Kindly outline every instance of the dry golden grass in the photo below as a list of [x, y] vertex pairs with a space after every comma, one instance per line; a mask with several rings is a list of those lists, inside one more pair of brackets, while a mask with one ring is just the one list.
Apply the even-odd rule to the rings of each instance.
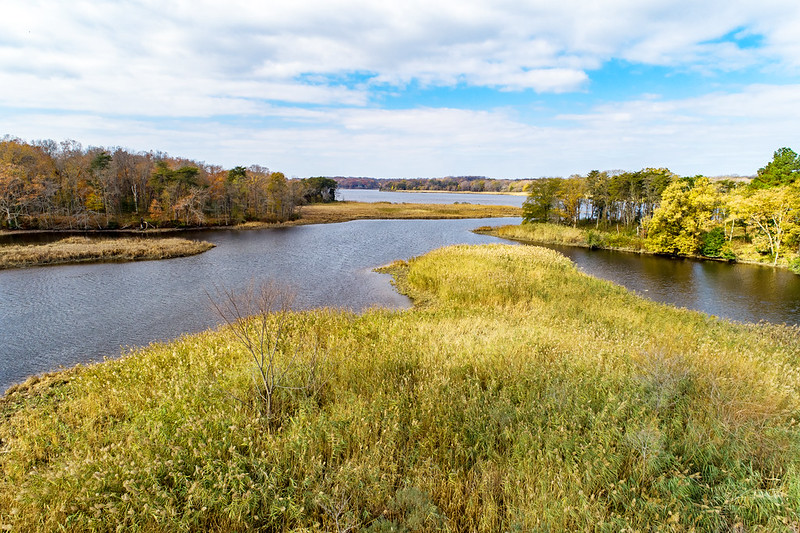
[[328, 309], [293, 313], [266, 321], [268, 332], [284, 321], [285, 342], [276, 353], [279, 366], [319, 354], [324, 362], [324, 387], [310, 395], [301, 387], [303, 374], [284, 373], [293, 385], [277, 396], [276, 419], [267, 420], [252, 384], [253, 359], [226, 328], [147, 347], [122, 358], [43, 377], [13, 388], [0, 401], [0, 527], [17, 531], [366, 531], [474, 532], [527, 531], [797, 531], [800, 526], [800, 331], [793, 327], [737, 324], [644, 300], [618, 286], [586, 276], [555, 251], [526, 246], [452, 246], [388, 266], [400, 289], [420, 304], [407, 311], [370, 310], [360, 315]]
[[112, 262], [162, 259], [194, 255], [206, 251], [215, 246], [211, 243], [178, 238], [149, 239], [139, 238], [93, 239], [85, 237], [70, 237], [56, 242], [39, 245], [13, 245], [0, 247], [0, 269], [84, 262]]
[[332, 223], [336, 223], [362, 219], [451, 219], [474, 218], [516, 217], [521, 216], [521, 208], [512, 206], [492, 205], [458, 204], [428, 204], [379, 202], [375, 203], [357, 202], [336, 202], [327, 204], [314, 204], [302, 207], [300, 211], [301, 216], [298, 220], [275, 224], [259, 223], [255, 222], [243, 224], [240, 228], [245, 229], [257, 229], [265, 227]]

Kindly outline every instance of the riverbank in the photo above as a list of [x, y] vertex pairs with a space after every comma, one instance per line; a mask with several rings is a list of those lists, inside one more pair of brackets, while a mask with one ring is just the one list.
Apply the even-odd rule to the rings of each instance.
[[166, 234], [209, 229], [257, 229], [316, 224], [336, 223], [367, 219], [453, 219], [519, 217], [522, 213], [521, 208], [512, 206], [463, 204], [428, 204], [406, 203], [338, 201], [331, 203], [310, 204], [299, 208], [300, 218], [277, 223], [263, 222], [250, 222], [228, 226], [224, 225], [194, 226], [179, 228], [150, 228], [146, 230], [131, 229], [89, 230], [85, 231], [77, 230], [0, 230], [0, 237], [16, 235], [33, 234], [84, 233], [92, 235], [114, 234], [137, 235], [157, 233]]
[[18, 268], [61, 264], [99, 262], [119, 262], [163, 259], [195, 255], [206, 251], [214, 247], [212, 243], [176, 238], [139, 238], [93, 239], [86, 237], [71, 237], [51, 243], [30, 245], [0, 245], [0, 269]]
[[[512, 206], [494, 205], [459, 204], [430, 204], [377, 202], [373, 203], [344, 201], [343, 202], [312, 204], [301, 208], [301, 216], [298, 220], [281, 223], [280, 226], [347, 222], [353, 220], [376, 219], [447, 219], [520, 217], [522, 213], [521, 208]], [[242, 227], [272, 227], [276, 225], [255, 223], [249, 223]]]
[[0, 403], [0, 524], [22, 531], [125, 529], [143, 531], [344, 530], [494, 531], [648, 529], [662, 523], [677, 530], [778, 529], [800, 525], [800, 376], [797, 372], [800, 336], [794, 327], [735, 324], [644, 300], [615, 285], [584, 275], [560, 254], [536, 246], [451, 246], [390, 267], [398, 287], [416, 301], [415, 309], [399, 312], [373, 309], [359, 315], [330, 309], [267, 315], [266, 332], [281, 332], [274, 355], [287, 387], [274, 391], [270, 418], [253, 385], [254, 359], [227, 328], [148, 347], [119, 359], [34, 379], [10, 389]]
[[505, 192], [501, 191], [462, 191], [440, 190], [404, 190], [385, 191], [389, 192], [418, 193], [432, 193], [455, 194], [467, 194], [490, 195], [499, 195], [522, 196], [528, 197], [529, 193], [528, 192], [510, 191]]
[[[619, 251], [641, 254], [665, 256], [653, 252], [646, 248], [645, 239], [629, 232], [604, 231], [591, 228], [578, 228], [548, 223], [524, 223], [519, 225], [491, 226], [484, 226], [474, 229], [476, 233], [494, 236], [527, 244], [558, 245]], [[776, 266], [770, 259], [761, 259], [754, 246], [740, 243], [734, 240], [732, 247], [737, 263], [765, 266], [791, 270], [790, 261], [783, 257]], [[684, 258], [708, 261], [727, 261], [727, 259], [701, 256], [679, 256]]]
[[525, 223], [517, 225], [491, 226], [484, 226], [474, 229], [475, 233], [483, 234], [530, 244], [548, 244], [613, 250], [646, 254], [650, 253], [645, 246], [644, 239], [637, 236], [622, 232], [612, 232], [580, 228], [548, 223]]

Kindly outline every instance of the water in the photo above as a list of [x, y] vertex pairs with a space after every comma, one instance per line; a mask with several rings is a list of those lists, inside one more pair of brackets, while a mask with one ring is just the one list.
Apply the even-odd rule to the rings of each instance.
[[460, 193], [434, 192], [413, 192], [391, 191], [381, 191], [373, 189], [339, 189], [336, 194], [338, 200], [355, 201], [372, 203], [381, 202], [404, 203], [452, 204], [457, 202], [481, 205], [507, 205], [521, 207], [527, 196], [521, 195], [498, 194]]
[[560, 246], [550, 246], [573, 260], [579, 268], [594, 276], [613, 281], [649, 299], [703, 312], [720, 317], [742, 322], [755, 322], [764, 321], [797, 325], [800, 321], [800, 277], [786, 270], [765, 266], [736, 264], [688, 259], [675, 259], [646, 255]]
[[[252, 231], [216, 230], [183, 235], [213, 242], [217, 247], [197, 256], [159, 261], [59, 266], [0, 271], [0, 391], [30, 375], [119, 354], [122, 346], [139, 346], [216, 326], [220, 321], [209, 305], [208, 295], [221, 285], [233, 291], [243, 291], [251, 281], [274, 280], [294, 288], [298, 308], [333, 306], [360, 311], [372, 306], [407, 308], [409, 301], [391, 288], [388, 275], [374, 273], [371, 269], [398, 259], [409, 258], [448, 244], [498, 242], [495, 238], [473, 234], [470, 230], [488, 222], [484, 220], [440, 220], [364, 221]], [[493, 219], [494, 223], [520, 223], [520, 219]]]
[[[250, 231], [217, 230], [185, 234], [215, 243], [218, 247], [198, 256], [160, 261], [62, 266], [0, 271], [0, 390], [33, 374], [118, 355], [122, 346], [138, 346], [213, 327], [221, 321], [211, 309], [206, 291], [213, 293], [217, 285], [240, 292], [251, 282], [272, 279], [295, 288], [298, 308], [329, 306], [361, 311], [371, 306], [402, 308], [410, 303], [390, 287], [389, 276], [373, 272], [372, 268], [399, 259], [406, 259], [448, 244], [501, 242], [496, 238], [473, 234], [470, 230], [485, 224], [519, 224], [519, 219], [472, 219], [468, 220], [380, 220]], [[652, 299], [740, 321], [800, 323], [800, 276], [767, 267], [669, 259], [616, 252], [557, 247], [587, 273], [611, 280]]]

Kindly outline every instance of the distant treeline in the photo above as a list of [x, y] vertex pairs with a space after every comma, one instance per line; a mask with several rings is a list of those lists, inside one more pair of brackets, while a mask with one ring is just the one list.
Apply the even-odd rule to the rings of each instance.
[[[703, 176], [681, 177], [664, 168], [625, 172], [590, 171], [586, 176], [574, 175], [568, 178], [548, 178], [531, 181], [528, 189], [529, 195], [523, 205], [523, 217], [525, 222], [545, 222], [621, 229], [632, 232], [646, 239], [647, 247], [654, 252], [673, 255], [719, 257], [732, 260], [736, 258], [732, 245], [735, 238], [738, 250], [766, 256], [776, 265], [789, 246], [796, 252], [800, 243], [800, 156], [787, 147], [774, 152], [773, 160], [759, 170], [753, 180], [711, 179]], [[796, 264], [790, 265], [800, 273], [800, 257]]]
[[327, 178], [288, 179], [282, 174], [257, 165], [229, 169], [183, 158], [169, 156], [162, 152], [132, 152], [123, 148], [83, 147], [75, 141], [56, 142], [51, 140], [28, 142], [6, 136], [0, 143], [0, 229], [95, 229], [134, 227], [145, 224], [156, 226], [179, 226], [226, 225], [251, 220], [278, 222], [297, 218], [297, 206], [313, 202], [334, 201], [337, 182]]
[[523, 192], [528, 184], [534, 180], [493, 179], [480, 176], [449, 176], [441, 178], [380, 179], [365, 177], [333, 177], [341, 189], [378, 189], [386, 191], [416, 191], [420, 190], [462, 192]]

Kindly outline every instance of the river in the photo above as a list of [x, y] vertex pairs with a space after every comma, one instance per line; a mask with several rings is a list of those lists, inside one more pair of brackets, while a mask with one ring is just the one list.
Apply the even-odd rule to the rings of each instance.
[[[253, 280], [273, 280], [292, 287], [297, 294], [296, 303], [299, 308], [330, 306], [360, 311], [372, 306], [407, 308], [409, 300], [393, 291], [388, 276], [372, 272], [373, 268], [396, 259], [406, 259], [449, 244], [502, 242], [497, 238], [471, 233], [478, 225], [519, 223], [520, 219], [471, 219], [463, 220], [367, 220], [342, 223], [249, 231], [213, 230], [186, 234], [190, 237], [214, 242], [218, 247], [198, 256], [159, 261], [58, 266], [0, 271], [0, 391], [30, 375], [118, 355], [124, 346], [140, 346], [213, 327], [221, 321], [210, 308], [208, 294], [220, 287], [241, 291]], [[796, 325], [800, 319], [800, 276], [767, 267], [704, 262], [562, 247], [558, 248], [587, 273], [615, 281], [648, 298], [740, 321], [769, 321]]]
[[[212, 241], [217, 247], [197, 256], [157, 261], [56, 266], [0, 271], [0, 390], [33, 374], [118, 355], [122, 346], [139, 346], [216, 326], [221, 321], [211, 309], [208, 293], [214, 293], [216, 286], [239, 292], [252, 281], [273, 280], [293, 288], [298, 308], [329, 306], [361, 311], [373, 305], [396, 309], [409, 306], [408, 300], [394, 291], [387, 275], [374, 273], [373, 268], [400, 258], [409, 258], [448, 244], [500, 242], [495, 238], [473, 234], [470, 230], [488, 222], [484, 219], [426, 220], [361, 221], [249, 231], [217, 230], [187, 233], [183, 236]], [[494, 219], [494, 223], [518, 223], [521, 219]]]
[[432, 191], [411, 192], [401, 191], [383, 191], [372, 189], [341, 189], [336, 192], [337, 200], [366, 202], [371, 203], [381, 202], [404, 203], [451, 204], [458, 202], [481, 205], [507, 205], [521, 207], [526, 197], [525, 195], [474, 193], [455, 193]]

